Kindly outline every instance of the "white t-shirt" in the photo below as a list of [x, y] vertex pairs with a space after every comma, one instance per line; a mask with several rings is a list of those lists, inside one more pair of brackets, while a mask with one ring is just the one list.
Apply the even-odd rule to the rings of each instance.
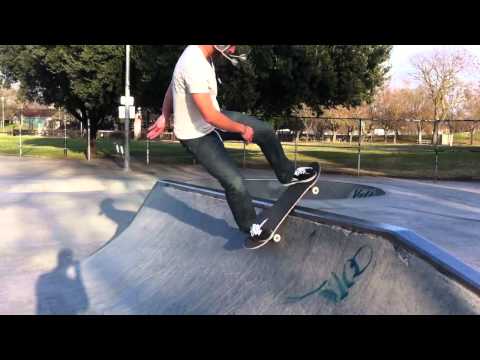
[[203, 136], [209, 133], [215, 129], [212, 125], [206, 122], [193, 100], [192, 93], [209, 93], [215, 108], [219, 111], [221, 110], [217, 101], [217, 82], [214, 66], [206, 58], [199, 46], [195, 45], [189, 45], [184, 51], [177, 63], [173, 75], [172, 83], [174, 118], [174, 133], [177, 138], [183, 140], [198, 138]]

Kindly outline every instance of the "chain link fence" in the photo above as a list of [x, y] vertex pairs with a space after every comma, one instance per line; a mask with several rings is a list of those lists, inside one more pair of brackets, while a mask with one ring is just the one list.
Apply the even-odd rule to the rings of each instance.
[[[288, 158], [298, 166], [314, 161], [319, 161], [325, 173], [338, 173], [359, 176], [385, 176], [411, 178], [480, 180], [480, 120], [450, 120], [436, 123], [428, 120], [397, 120], [346, 118], [308, 117], [270, 118]], [[72, 127], [34, 131], [26, 129], [19, 130], [18, 126], [9, 128], [0, 135], [0, 152], [18, 156], [41, 155], [43, 150], [47, 149], [57, 157], [74, 157], [83, 158], [87, 147], [86, 130]], [[185, 164], [195, 164], [195, 160], [180, 144], [171, 131], [167, 131], [162, 137], [154, 141], [148, 141], [145, 136], [149, 124], [145, 121], [142, 127], [142, 134], [138, 140], [133, 140], [133, 131], [130, 148], [132, 160], [149, 165], [156, 163]], [[254, 144], [247, 145], [242, 142], [226, 142], [226, 149], [241, 167], [268, 168], [269, 166], [259, 147]], [[123, 158], [124, 131], [120, 130], [100, 130], [97, 134], [97, 152], [101, 155]]]

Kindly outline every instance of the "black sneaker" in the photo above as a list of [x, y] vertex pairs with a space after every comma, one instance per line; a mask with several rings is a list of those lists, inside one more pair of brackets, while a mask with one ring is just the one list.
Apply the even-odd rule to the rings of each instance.
[[308, 182], [314, 179], [317, 175], [313, 168], [314, 167], [300, 167], [295, 170], [294, 175], [290, 181], [290, 182], [282, 185], [286, 186], [290, 186], [295, 184]]
[[272, 236], [272, 232], [270, 230], [264, 229], [263, 228], [268, 219], [265, 219], [262, 223], [258, 224], [252, 224], [250, 231], [250, 236], [249, 238], [250, 242], [254, 245], [251, 248], [261, 247], [262, 246], [270, 240], [271, 240]]

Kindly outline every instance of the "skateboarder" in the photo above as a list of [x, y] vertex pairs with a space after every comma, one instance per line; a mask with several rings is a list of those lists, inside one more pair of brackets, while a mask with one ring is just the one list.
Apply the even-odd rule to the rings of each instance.
[[153, 139], [160, 135], [173, 116], [175, 135], [181, 143], [213, 177], [217, 179], [225, 190], [226, 198], [239, 229], [253, 237], [253, 241], [262, 242], [271, 235], [262, 229], [263, 224], [255, 224], [256, 215], [252, 201], [239, 170], [224, 148], [223, 140], [242, 140], [248, 143], [254, 142], [259, 146], [272, 167], [279, 181], [286, 186], [309, 181], [317, 176], [311, 167], [294, 168], [294, 164], [286, 157], [280, 142], [273, 129], [269, 124], [254, 117], [231, 111], [221, 111], [217, 99], [217, 81], [213, 59], [218, 56], [223, 56], [234, 65], [238, 65], [238, 59], [245, 60], [245, 55], [235, 56], [236, 45], [189, 45], [183, 52], [176, 65], [171, 83], [166, 92], [161, 115], [149, 129], [148, 138]]

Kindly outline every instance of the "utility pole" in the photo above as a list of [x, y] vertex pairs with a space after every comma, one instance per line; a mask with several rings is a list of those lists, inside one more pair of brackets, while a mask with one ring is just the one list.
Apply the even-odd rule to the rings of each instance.
[[[124, 154], [125, 152], [124, 161], [124, 171], [128, 172], [130, 169], [130, 159], [129, 142], [130, 120], [129, 122], [130, 114], [130, 105], [127, 100], [125, 111], [125, 135]], [[130, 99], [130, 45], [126, 45], [126, 67], [125, 90], [125, 95], [126, 99]]]

